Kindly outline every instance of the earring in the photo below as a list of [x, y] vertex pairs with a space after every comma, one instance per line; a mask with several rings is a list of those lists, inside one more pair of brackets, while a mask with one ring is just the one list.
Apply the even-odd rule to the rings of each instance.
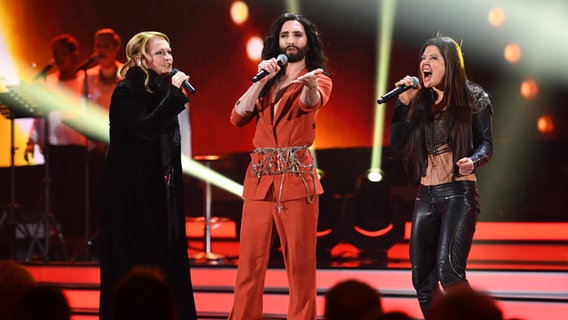
[[140, 67], [142, 66], [141, 61], [142, 60], [138, 59], [136, 61], [136, 65]]

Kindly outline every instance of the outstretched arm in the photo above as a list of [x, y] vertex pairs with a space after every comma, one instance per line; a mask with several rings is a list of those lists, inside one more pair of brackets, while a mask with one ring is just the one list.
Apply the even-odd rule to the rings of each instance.
[[318, 89], [318, 85], [317, 74], [323, 74], [323, 69], [316, 69], [303, 75], [290, 82], [293, 83], [299, 83], [304, 85], [302, 92], [300, 96], [301, 102], [308, 106], [313, 107], [320, 103], [321, 99], [321, 95]]

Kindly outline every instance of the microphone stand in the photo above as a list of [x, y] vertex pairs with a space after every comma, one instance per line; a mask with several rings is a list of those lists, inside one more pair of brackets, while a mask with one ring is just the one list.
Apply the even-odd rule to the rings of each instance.
[[[34, 248], [36, 244], [45, 261], [49, 261], [50, 239], [52, 227], [61, 244], [64, 244], [62, 233], [49, 210], [50, 198], [50, 183], [51, 181], [49, 167], [49, 145], [48, 141], [49, 125], [48, 116], [39, 111], [38, 102], [30, 100], [31, 94], [26, 89], [34, 90], [23, 85], [9, 87], [9, 92], [0, 94], [2, 98], [2, 104], [6, 105], [11, 111], [17, 110], [22, 113], [22, 117], [44, 118], [45, 125], [44, 130], [46, 138], [46, 145], [44, 150], [45, 166], [44, 186], [45, 196], [44, 202], [45, 206], [40, 218], [35, 225], [35, 229], [31, 233], [27, 224], [19, 230], [24, 232], [24, 237], [29, 236], [31, 241], [24, 261], [29, 262]], [[14, 150], [13, 141], [11, 141], [12, 145], [11, 150], [11, 167], [12, 173], [11, 177], [12, 189], [11, 199], [12, 201], [11, 208], [12, 222], [16, 224], [15, 211], [16, 207], [19, 207], [15, 202]], [[14, 127], [12, 121], [12, 139], [14, 136]], [[18, 116], [12, 113], [11, 118], [13, 122], [13, 118]], [[63, 253], [66, 259], [66, 254], [63, 246]], [[42, 235], [39, 231], [43, 231], [43, 238], [39, 235]], [[43, 247], [41, 241], [44, 240]], [[43, 227], [43, 230], [39, 228]]]
[[[91, 259], [91, 249], [92, 241], [90, 233], [90, 171], [90, 163], [89, 142], [91, 142], [87, 134], [85, 136], [85, 153], [84, 157], [85, 161], [84, 170], [84, 187], [85, 197], [84, 216], [85, 220], [84, 224], [85, 232], [85, 241], [82, 252], [84, 252], [86, 261]], [[88, 64], [86, 64], [84, 68], [77, 69], [84, 71], [83, 90], [82, 95], [85, 109], [89, 107], [89, 89], [87, 68]], [[81, 254], [80, 252], [79, 255], [72, 260], [76, 261]], [[91, 61], [92, 59], [88, 60]]]
[[37, 80], [41, 79], [45, 80], [46, 77], [48, 72], [55, 66], [55, 61], [52, 59], [41, 71], [37, 73], [35, 77], [33, 78], [33, 82], [37, 81]]
[[[50, 188], [52, 180], [50, 174], [50, 153], [49, 130], [49, 119], [48, 114], [45, 114], [44, 119], [44, 126], [45, 144], [43, 153], [44, 157], [44, 192], [45, 196], [44, 205], [44, 209], [41, 217], [36, 226], [33, 238], [26, 255], [25, 262], [29, 262], [32, 257], [32, 252], [36, 244], [46, 262], [50, 260], [50, 236], [52, 228], [59, 241], [64, 259], [66, 262], [68, 258], [66, 251], [64, 238], [60, 228], [57, 224], [51, 212], [50, 214]], [[43, 225], [44, 246], [41, 245], [38, 234], [40, 225]]]
[[0, 111], [10, 122], [10, 202], [5, 210], [2, 214], [0, 220], [0, 231], [5, 222], [7, 225], [8, 233], [10, 234], [9, 239], [10, 257], [15, 260], [17, 259], [16, 245], [17, 237], [17, 231], [21, 232], [23, 238], [30, 237], [32, 236], [26, 224], [22, 221], [18, 221], [16, 213], [17, 209], [23, 215], [23, 211], [20, 206], [16, 201], [15, 166], [15, 153], [17, 149], [15, 146], [15, 119], [24, 116], [20, 116], [8, 107], [3, 99], [0, 99]]
[[[90, 250], [91, 243], [90, 234], [90, 170], [89, 145], [90, 140], [86, 134], [85, 137], [85, 200], [85, 242], [86, 258], [89, 259], [91, 255]], [[84, 98], [85, 108], [89, 108], [89, 88], [88, 79], [87, 68], [83, 69], [84, 75], [84, 93], [83, 91]]]

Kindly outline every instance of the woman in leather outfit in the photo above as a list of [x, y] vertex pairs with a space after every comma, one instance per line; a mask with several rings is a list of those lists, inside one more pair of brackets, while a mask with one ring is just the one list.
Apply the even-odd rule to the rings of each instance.
[[[492, 109], [488, 95], [480, 86], [467, 79], [460, 46], [449, 37], [436, 37], [426, 41], [419, 54], [419, 85], [399, 95], [395, 108], [391, 125], [391, 147], [400, 153], [411, 176], [419, 182], [413, 215], [410, 242], [410, 258], [412, 266], [412, 279], [423, 315], [427, 316], [432, 300], [440, 290], [439, 283], [445, 291], [456, 285], [468, 285], [466, 277], [466, 263], [480, 210], [475, 171], [488, 162], [492, 153]], [[394, 84], [398, 86], [412, 86], [414, 78], [407, 76]]]

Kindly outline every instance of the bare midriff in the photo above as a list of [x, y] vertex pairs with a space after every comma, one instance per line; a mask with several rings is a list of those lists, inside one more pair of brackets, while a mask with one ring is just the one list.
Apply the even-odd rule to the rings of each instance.
[[[425, 176], [421, 178], [421, 184], [428, 186], [441, 184], [456, 181], [466, 180], [471, 181], [476, 181], [476, 177], [475, 174], [471, 174], [464, 176], [458, 176], [452, 181], [453, 173], [453, 169], [455, 165], [453, 162], [453, 154], [450, 150], [439, 154], [428, 154], [428, 164]], [[447, 148], [447, 144], [446, 146], [437, 149]]]

